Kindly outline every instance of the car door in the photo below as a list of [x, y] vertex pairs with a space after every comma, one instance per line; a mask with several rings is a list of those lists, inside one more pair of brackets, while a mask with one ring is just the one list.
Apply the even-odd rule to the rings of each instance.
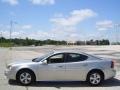
[[66, 76], [66, 80], [74, 81], [75, 79], [75, 81], [78, 80], [85, 80], [86, 79], [86, 75], [88, 67], [87, 68], [88, 65], [85, 60], [89, 57], [88, 56], [80, 54], [74, 53], [67, 53], [66, 62], [65, 60], [66, 64], [66, 73], [65, 71]]
[[55, 81], [64, 80], [65, 68], [65, 59], [64, 61], [65, 57], [64, 53], [57, 53], [59, 54], [55, 54], [51, 56], [46, 59], [47, 60], [47, 64], [43, 65], [45, 64], [41, 65], [40, 64], [39, 71], [39, 76], [40, 80], [45, 81]]

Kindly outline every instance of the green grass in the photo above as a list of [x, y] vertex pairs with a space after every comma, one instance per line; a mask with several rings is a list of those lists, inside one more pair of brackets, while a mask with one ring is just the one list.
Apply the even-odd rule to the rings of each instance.
[[13, 45], [10, 43], [0, 43], [0, 47], [11, 47]]

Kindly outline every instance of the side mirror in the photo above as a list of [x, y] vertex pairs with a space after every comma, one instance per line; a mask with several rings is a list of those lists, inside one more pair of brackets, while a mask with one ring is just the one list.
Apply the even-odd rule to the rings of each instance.
[[47, 60], [45, 60], [41, 63], [44, 65], [48, 64], [47, 63]]

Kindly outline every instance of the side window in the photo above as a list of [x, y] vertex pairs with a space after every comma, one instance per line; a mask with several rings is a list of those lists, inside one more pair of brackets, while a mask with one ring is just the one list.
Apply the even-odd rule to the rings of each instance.
[[83, 61], [87, 59], [89, 57], [81, 54], [71, 53], [69, 53], [67, 57], [67, 61], [65, 62], [74, 62]]
[[63, 63], [64, 61], [64, 54], [58, 54], [54, 55], [50, 57], [47, 59], [48, 63], [48, 64], [53, 63]]

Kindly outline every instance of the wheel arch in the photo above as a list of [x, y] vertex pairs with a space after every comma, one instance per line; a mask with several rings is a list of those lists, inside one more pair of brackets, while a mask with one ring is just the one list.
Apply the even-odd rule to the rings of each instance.
[[98, 72], [102, 75], [103, 81], [105, 77], [105, 76], [103, 71], [100, 69], [93, 69], [91, 70], [87, 73], [86, 81], [87, 79], [88, 81], [88, 77], [90, 73], [94, 72]]
[[25, 71], [29, 71], [33, 74], [31, 75], [34, 75], [34, 79], [36, 82], [36, 77], [35, 73], [32, 69], [26, 68], [22, 68], [18, 70], [16, 74], [16, 80], [17, 80], [20, 72]]

